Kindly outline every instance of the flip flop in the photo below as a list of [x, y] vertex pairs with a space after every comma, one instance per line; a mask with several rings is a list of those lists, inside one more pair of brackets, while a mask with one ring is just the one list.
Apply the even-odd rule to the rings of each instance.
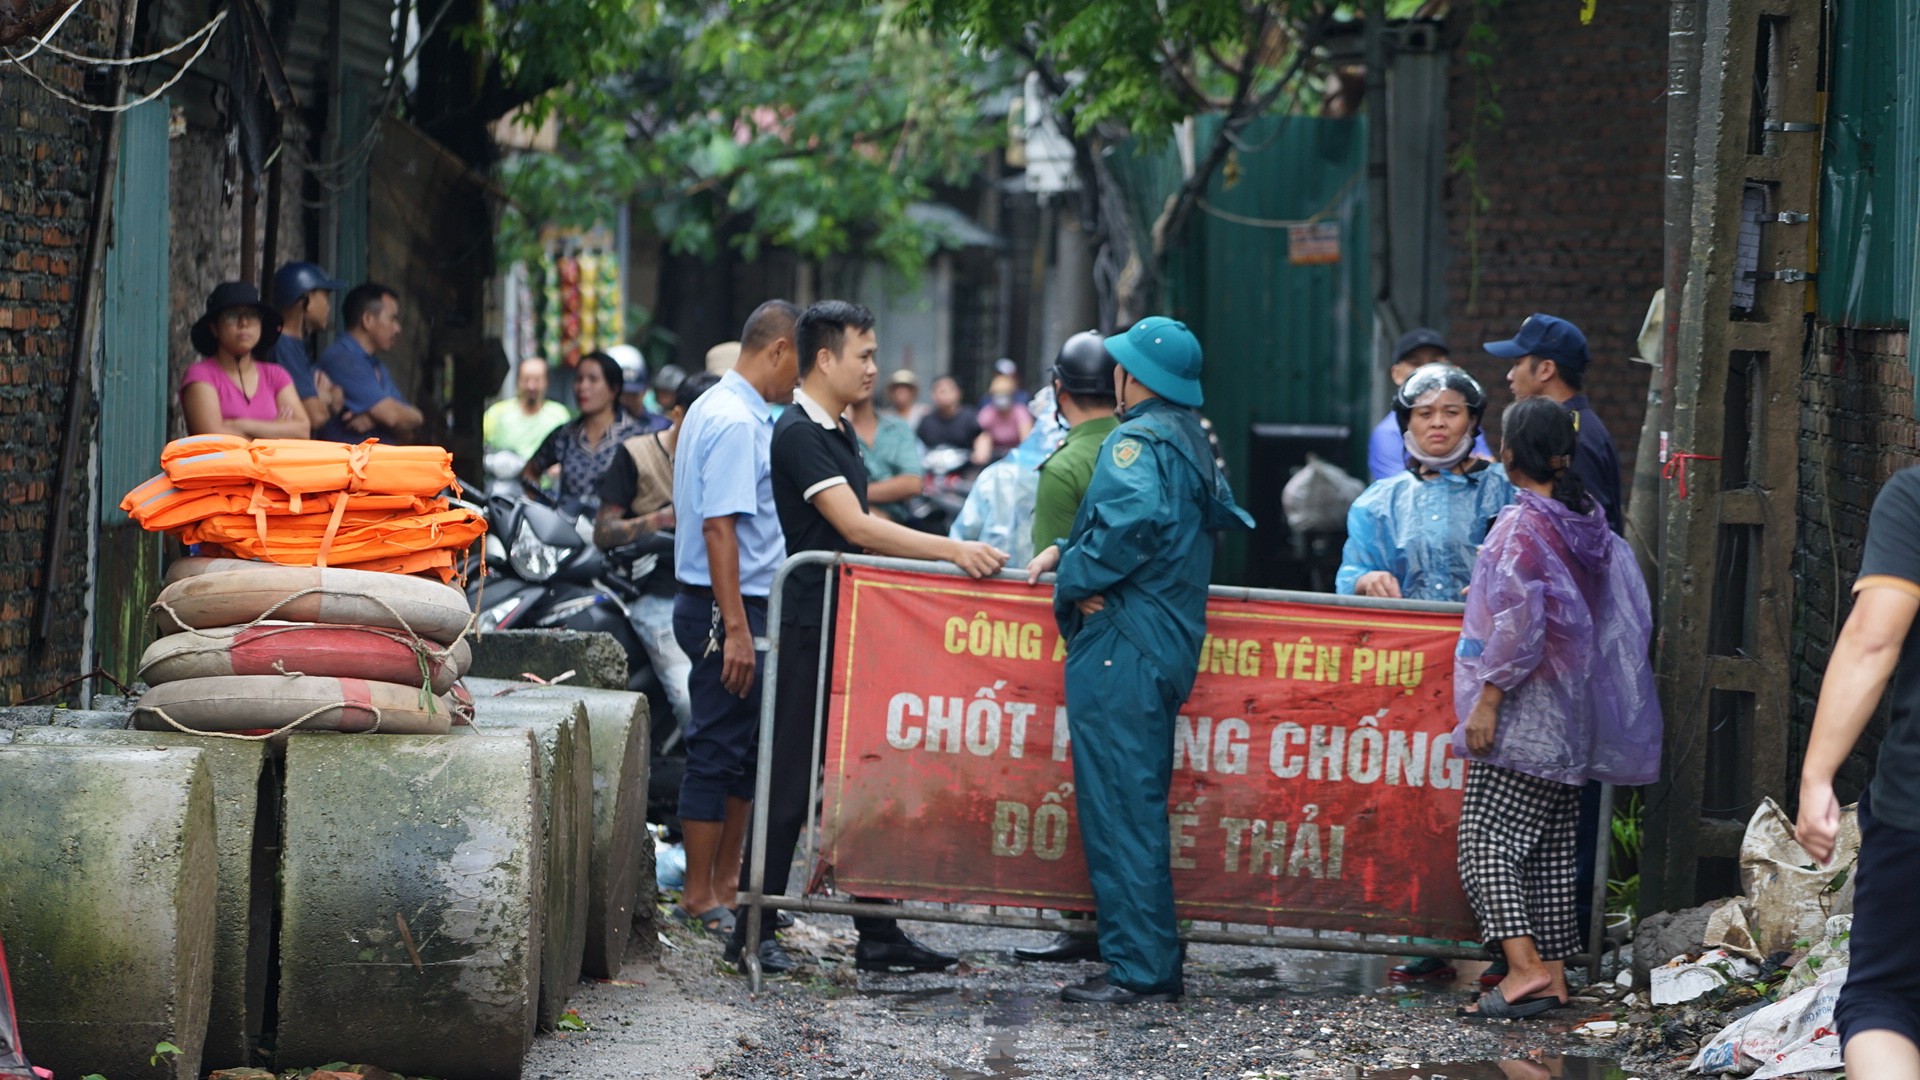
[[1508, 967], [1504, 958], [1493, 962], [1481, 975], [1478, 980], [1481, 985], [1487, 987], [1498, 986], [1504, 979], [1508, 973]]
[[680, 904], [673, 904], [669, 911], [670, 916], [679, 922], [690, 927], [699, 927], [711, 933], [731, 933], [734, 926], [734, 916], [731, 910], [722, 905], [717, 905], [713, 908], [696, 915], [689, 913]]
[[1500, 1019], [1515, 1020], [1535, 1017], [1562, 1006], [1563, 1002], [1550, 995], [1524, 998], [1517, 1002], [1509, 1003], [1499, 988], [1495, 987], [1479, 996], [1476, 1011], [1462, 1007], [1458, 1013], [1463, 1016], [1478, 1016], [1490, 1019]]

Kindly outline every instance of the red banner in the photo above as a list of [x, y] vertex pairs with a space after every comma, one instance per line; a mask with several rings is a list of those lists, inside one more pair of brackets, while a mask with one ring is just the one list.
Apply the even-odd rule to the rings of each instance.
[[[1453, 658], [1460, 616], [1287, 602], [1218, 600], [1210, 603], [1199, 678], [1177, 721], [1170, 814], [1174, 885], [1183, 918], [1468, 940], [1477, 932], [1455, 868], [1455, 838], [1465, 766], [1451, 753]], [[1052, 618], [1050, 588], [842, 565], [828, 719], [824, 854], [840, 891], [863, 896], [1084, 910], [1092, 908], [1076, 818], [1063, 680], [1064, 645]]]

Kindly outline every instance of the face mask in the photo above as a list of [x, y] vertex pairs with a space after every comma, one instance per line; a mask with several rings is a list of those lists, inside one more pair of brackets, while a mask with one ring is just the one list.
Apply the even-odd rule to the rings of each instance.
[[1408, 431], [1403, 434], [1403, 443], [1408, 457], [1427, 469], [1438, 472], [1444, 472], [1453, 468], [1466, 458], [1472, 450], [1474, 440], [1470, 431], [1461, 438], [1453, 449], [1443, 455], [1435, 456], [1426, 455], [1419, 449], [1412, 432]]
[[1012, 395], [1003, 393], [994, 395], [992, 399], [994, 406], [1002, 410], [1007, 410], [1013, 405], [1013, 399]]

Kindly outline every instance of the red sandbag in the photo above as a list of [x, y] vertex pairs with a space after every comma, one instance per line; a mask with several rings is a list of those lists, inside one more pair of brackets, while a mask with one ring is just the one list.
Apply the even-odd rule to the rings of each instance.
[[139, 676], [154, 685], [187, 679], [239, 675], [271, 675], [302, 674], [327, 677], [344, 677], [415, 686], [429, 679], [433, 693], [446, 693], [471, 666], [471, 649], [463, 640], [448, 648], [425, 645], [418, 653], [404, 633], [373, 627], [270, 623], [247, 627], [238, 626], [179, 633], [160, 638], [143, 655]]

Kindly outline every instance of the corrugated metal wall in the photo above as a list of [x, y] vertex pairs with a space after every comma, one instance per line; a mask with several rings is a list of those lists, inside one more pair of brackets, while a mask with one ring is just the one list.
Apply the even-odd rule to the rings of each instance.
[[173, 396], [169, 357], [170, 236], [169, 101], [161, 98], [130, 110], [123, 120], [120, 155], [113, 196], [113, 228], [103, 275], [104, 315], [100, 346], [99, 497], [96, 502], [100, 522], [95, 643], [100, 666], [122, 680], [132, 681], [149, 631], [145, 608], [159, 589], [164, 550], [163, 537], [141, 530], [118, 508], [121, 497], [153, 474], [167, 435], [168, 408]]
[[168, 102], [161, 98], [130, 110], [123, 120], [121, 153], [114, 195], [113, 232], [105, 266], [100, 410], [102, 438], [100, 521], [104, 524], [125, 524], [127, 516], [117, 508], [120, 497], [152, 475], [165, 439], [168, 402], [170, 398], [168, 315], [169, 259], [169, 179]]
[[[1365, 480], [1365, 439], [1375, 417], [1370, 413], [1372, 324], [1365, 215], [1365, 120], [1335, 120], [1294, 116], [1263, 119], [1244, 131], [1230, 168], [1216, 176], [1169, 265], [1165, 305], [1197, 332], [1205, 349], [1206, 414], [1216, 428], [1240, 502], [1254, 504], [1257, 488], [1284, 485], [1288, 476], [1251, 475], [1249, 447], [1254, 424], [1345, 425], [1350, 430], [1350, 455], [1335, 463]], [[1178, 159], [1171, 149], [1153, 156], [1115, 155], [1141, 221], [1148, 224], [1180, 181]], [[1339, 224], [1340, 261], [1321, 265], [1293, 265], [1287, 225], [1311, 220]], [[1246, 544], [1233, 538], [1224, 552], [1215, 580], [1246, 580]], [[1201, 124], [1195, 142], [1207, 146], [1213, 125]]]
[[1907, 327], [1920, 303], [1920, 167], [1920, 5], [1910, 0], [1831, 0], [1833, 13], [1828, 114], [1820, 136], [1784, 134], [1780, 138], [1823, 138], [1818, 312], [1824, 321], [1847, 327]]

